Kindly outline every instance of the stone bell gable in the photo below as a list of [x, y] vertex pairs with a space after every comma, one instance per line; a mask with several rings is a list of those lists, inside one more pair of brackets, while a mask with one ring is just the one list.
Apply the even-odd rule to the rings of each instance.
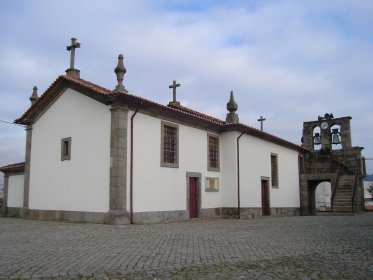
[[351, 117], [334, 118], [333, 114], [325, 114], [324, 117], [320, 117], [315, 121], [304, 122], [303, 127], [303, 135], [302, 139], [303, 145], [307, 150], [300, 159], [300, 180], [301, 202], [301, 214], [306, 215], [315, 214], [315, 190], [319, 183], [324, 182], [330, 182], [332, 190], [331, 201], [331, 211], [334, 213], [353, 213], [362, 209], [363, 194], [362, 189], [362, 182], [363, 168], [361, 152], [363, 147], [352, 147], [350, 121]]

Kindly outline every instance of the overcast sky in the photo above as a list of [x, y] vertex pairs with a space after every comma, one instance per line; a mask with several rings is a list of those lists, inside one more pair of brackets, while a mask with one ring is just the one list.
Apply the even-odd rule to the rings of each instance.
[[[72, 37], [77, 37], [82, 47], [76, 51], [76, 68], [80, 69], [82, 78], [107, 88], [114, 89], [116, 82], [114, 71], [119, 53], [124, 54], [127, 71], [124, 83], [129, 92], [166, 105], [172, 98], [172, 92], [168, 87], [174, 79], [181, 84], [177, 94], [181, 104], [225, 120], [229, 92], [233, 90], [239, 107], [237, 112], [242, 123], [259, 128], [258, 118], [262, 115], [267, 119], [264, 124], [264, 130], [300, 145], [303, 122], [316, 120], [319, 115], [332, 112], [335, 117], [351, 116], [352, 138], [353, 146], [362, 146], [364, 156], [373, 158], [373, 0], [287, 1], [192, 1], [113, 1], [75, 1], [17, 1], [0, 1], [0, 120], [12, 122], [28, 108], [33, 86], [38, 86], [40, 96], [51, 83], [69, 67], [69, 53], [65, 50]], [[0, 122], [0, 166], [24, 160], [25, 130], [21, 127]], [[368, 172], [373, 174], [373, 161], [368, 161]]]

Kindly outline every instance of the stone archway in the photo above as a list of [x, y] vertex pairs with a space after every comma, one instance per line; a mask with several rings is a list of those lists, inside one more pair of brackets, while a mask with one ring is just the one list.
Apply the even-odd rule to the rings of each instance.
[[335, 184], [336, 174], [330, 173], [325, 174], [313, 174], [306, 177], [312, 177], [307, 179], [301, 180], [301, 215], [316, 215], [317, 209], [316, 196], [316, 191], [320, 184], [326, 183], [330, 186], [330, 190], [332, 190], [332, 186]]

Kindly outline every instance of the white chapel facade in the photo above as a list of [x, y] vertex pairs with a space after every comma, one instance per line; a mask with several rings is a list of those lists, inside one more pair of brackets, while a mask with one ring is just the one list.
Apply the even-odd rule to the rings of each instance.
[[[176, 81], [171, 87], [174, 91], [174, 98], [167, 106], [133, 95], [124, 88], [123, 79], [125, 71], [122, 54], [115, 69], [118, 83], [114, 90], [109, 90], [80, 78], [79, 70], [75, 69], [73, 58], [66, 75], [60, 76], [39, 98], [35, 88], [31, 97], [32, 105], [16, 122], [27, 126], [25, 162], [4, 166], [0, 170], [5, 173], [3, 214], [19, 216], [32, 219], [74, 221], [115, 224], [144, 223], [187, 220], [193, 218], [223, 217], [246, 218], [267, 215], [299, 215], [300, 204], [299, 181], [299, 156], [303, 148], [273, 135], [240, 123], [236, 114], [237, 106], [232, 92], [227, 107], [228, 113], [225, 121], [201, 113], [182, 106], [176, 99]], [[70, 47], [73, 51], [78, 45], [75, 39]]]

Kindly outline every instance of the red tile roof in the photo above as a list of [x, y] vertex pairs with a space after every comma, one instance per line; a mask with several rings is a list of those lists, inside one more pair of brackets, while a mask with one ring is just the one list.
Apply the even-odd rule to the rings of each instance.
[[49, 87], [26, 112], [19, 118], [15, 120], [15, 123], [26, 124], [25, 122], [28, 116], [44, 103], [44, 102], [54, 91], [58, 86], [62, 85], [63, 82], [68, 81], [69, 81], [88, 90], [95, 92], [97, 94], [107, 96], [113, 93], [112, 92], [112, 91], [82, 79], [71, 77], [72, 76], [62, 75], [64, 76], [59, 76]]
[[225, 123], [225, 122], [219, 119], [213, 117], [193, 110], [178, 104], [173, 103], [169, 103], [168, 106], [169, 107], [175, 110], [191, 115], [195, 117], [209, 121], [220, 125], [224, 125]]
[[1, 167], [0, 166], [0, 171], [4, 173], [8, 173], [23, 172], [25, 167], [25, 162], [20, 162], [22, 163], [17, 163], [8, 165]]
[[202, 113], [193, 110], [178, 104], [170, 103], [166, 106], [144, 98], [127, 93], [109, 90], [85, 80], [65, 75], [58, 77], [38, 100], [19, 118], [14, 122], [22, 124], [27, 124], [30, 118], [32, 119], [33, 113], [44, 107], [53, 96], [59, 87], [73, 86], [77, 86], [89, 92], [90, 96], [104, 100], [109, 104], [113, 98], [123, 98], [127, 101], [134, 103], [141, 103], [144, 110], [151, 108], [170, 113], [176, 118], [184, 117], [188, 117], [199, 121], [203, 121], [219, 127], [220, 131], [234, 130], [248, 134], [292, 149], [299, 150], [303, 149], [302, 147], [270, 134], [242, 124], [229, 124], [224, 121]]

